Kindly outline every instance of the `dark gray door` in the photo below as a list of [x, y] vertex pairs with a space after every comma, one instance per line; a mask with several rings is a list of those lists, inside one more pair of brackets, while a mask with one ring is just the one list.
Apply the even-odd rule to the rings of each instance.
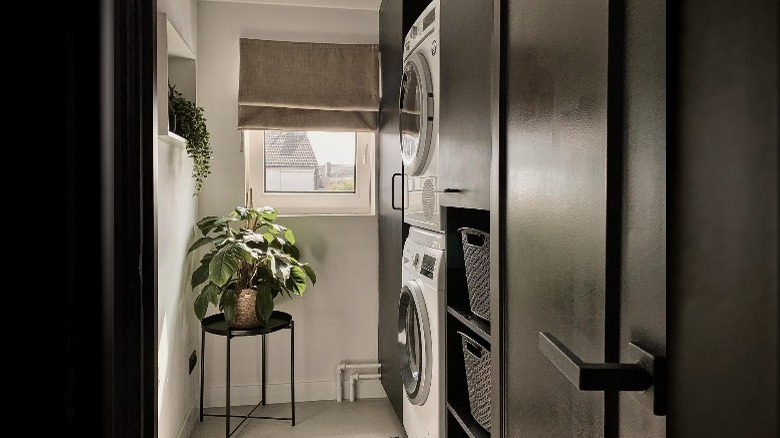
[[[383, 0], [379, 14], [382, 92], [378, 142], [378, 183], [379, 246], [379, 358], [382, 365], [382, 384], [398, 417], [402, 417], [402, 388], [397, 333], [399, 291], [401, 287], [402, 211], [394, 208], [401, 208], [402, 178], [392, 176], [403, 171], [400, 153], [398, 103], [402, 66], [402, 0]], [[397, 199], [391, 199], [394, 192]]]
[[506, 88], [504, 166], [506, 186], [503, 196], [505, 255], [505, 300], [503, 312], [504, 437], [604, 437], [604, 392], [578, 391], [539, 350], [539, 331], [551, 332], [588, 363], [605, 361], [606, 193], [608, 57], [608, 0], [508, 0], [506, 12], [506, 69], [503, 81]]
[[655, 415], [649, 406], [628, 392], [579, 389], [540, 348], [539, 332], [548, 332], [582, 361], [593, 363], [634, 363], [628, 343], [634, 343], [656, 355], [666, 356], [666, 184], [665, 3], [661, 1], [626, 1], [510, 0], [507, 6], [506, 118], [504, 219], [506, 283], [504, 314], [504, 394], [505, 436], [665, 438], [666, 417]]
[[[632, 360], [627, 347], [631, 341], [656, 354], [666, 356], [666, 83], [666, 2], [662, 0], [628, 0], [622, 13], [625, 18], [624, 81], [621, 86], [619, 79], [616, 89], [624, 88], [622, 103], [618, 100], [615, 105], [622, 105], [610, 117], [623, 114], [622, 120], [615, 124], [622, 133], [622, 166], [622, 202], [620, 221], [618, 246], [620, 269], [616, 271], [621, 311], [619, 320], [620, 334], [618, 346], [621, 362], [627, 363]], [[654, 416], [648, 408], [634, 399], [630, 392], [621, 392], [619, 396], [617, 426], [620, 438], [662, 438], [666, 436], [666, 416]], [[612, 28], [616, 37], [620, 38], [621, 30]], [[620, 190], [618, 186], [607, 190]]]

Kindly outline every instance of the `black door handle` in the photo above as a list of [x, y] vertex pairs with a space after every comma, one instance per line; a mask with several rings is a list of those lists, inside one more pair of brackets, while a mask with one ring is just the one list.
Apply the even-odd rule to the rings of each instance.
[[629, 364], [607, 363], [587, 363], [582, 360], [553, 335], [545, 332], [539, 332], [539, 349], [577, 389], [585, 391], [644, 391], [634, 398], [645, 404], [657, 415], [665, 415], [664, 378], [665, 380], [664, 357], [651, 354], [634, 343], [629, 344], [629, 354], [637, 362]]
[[397, 176], [401, 176], [402, 178], [403, 174], [401, 173], [394, 173], [391, 178], [391, 207], [393, 210], [397, 210], [402, 211], [404, 206], [403, 203], [403, 196], [402, 199], [402, 204], [400, 208], [396, 207], [395, 202], [395, 179]]

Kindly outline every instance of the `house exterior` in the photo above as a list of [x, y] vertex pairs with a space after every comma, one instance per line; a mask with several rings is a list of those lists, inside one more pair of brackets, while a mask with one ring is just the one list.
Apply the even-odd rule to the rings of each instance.
[[265, 190], [269, 192], [278, 191], [289, 192], [318, 190], [315, 183], [315, 173], [318, 167], [317, 160], [308, 137], [305, 132], [297, 131], [266, 131], [265, 136]]

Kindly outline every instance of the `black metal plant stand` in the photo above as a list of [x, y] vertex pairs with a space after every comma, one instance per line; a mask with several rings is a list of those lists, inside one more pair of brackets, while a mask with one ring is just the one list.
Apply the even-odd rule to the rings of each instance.
[[[265, 326], [249, 329], [241, 329], [231, 328], [225, 319], [224, 314], [217, 314], [204, 318], [201, 323], [202, 331], [201, 350], [200, 385], [200, 422], [206, 416], [225, 418], [225, 428], [226, 438], [230, 437], [248, 419], [291, 420], [291, 426], [295, 426], [294, 356], [294, 322], [291, 315], [284, 312], [274, 311]], [[261, 336], [262, 357], [261, 362], [262, 383], [261, 388], [261, 401], [246, 415], [230, 415], [230, 355], [231, 339], [235, 337], [254, 336]], [[253, 416], [254, 411], [260, 406], [266, 404], [266, 347], [265, 336], [284, 329], [290, 329], [290, 365], [291, 387], [291, 417]], [[204, 394], [205, 333], [226, 337], [226, 403], [225, 414], [204, 414], [203, 410]], [[230, 424], [230, 418], [242, 418], [241, 422], [231, 431]]]

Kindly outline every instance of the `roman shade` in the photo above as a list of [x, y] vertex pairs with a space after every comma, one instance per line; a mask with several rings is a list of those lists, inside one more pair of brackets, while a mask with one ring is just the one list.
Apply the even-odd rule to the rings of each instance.
[[238, 108], [239, 129], [329, 130], [372, 131], [377, 129], [377, 117], [379, 106], [379, 75], [378, 46], [371, 44], [343, 44], [275, 41], [241, 38], [240, 43], [240, 66]]

